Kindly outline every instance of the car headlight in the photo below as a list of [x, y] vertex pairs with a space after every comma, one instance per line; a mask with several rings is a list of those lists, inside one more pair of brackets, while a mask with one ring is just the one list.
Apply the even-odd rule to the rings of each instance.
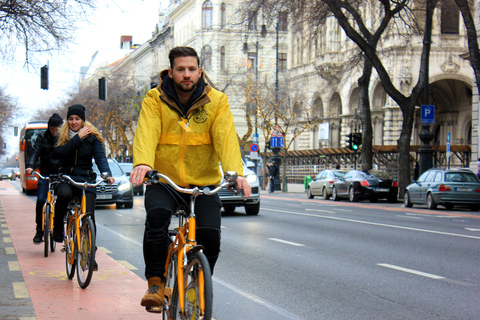
[[125, 182], [127, 183], [123, 183], [119, 185], [118, 190], [121, 191], [125, 191], [132, 188], [132, 184], [129, 182]]
[[250, 184], [256, 182], [258, 179], [256, 175], [254, 174], [249, 174], [251, 175], [247, 175], [246, 178], [247, 180]]

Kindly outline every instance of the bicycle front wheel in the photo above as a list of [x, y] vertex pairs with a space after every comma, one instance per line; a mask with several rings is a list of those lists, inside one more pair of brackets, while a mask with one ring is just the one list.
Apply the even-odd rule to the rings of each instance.
[[184, 299], [185, 305], [183, 314], [179, 304], [179, 296], [178, 283], [175, 284], [174, 290], [172, 296], [172, 300], [169, 311], [171, 319], [176, 320], [201, 320], [210, 320], [212, 315], [213, 293], [212, 280], [211, 273], [207, 258], [205, 256], [202, 252], [196, 252], [189, 257], [188, 262], [184, 269]]
[[90, 217], [87, 216], [82, 219], [82, 224], [80, 228], [80, 234], [78, 235], [80, 238], [80, 247], [78, 251], [77, 260], [77, 277], [78, 283], [81, 288], [85, 289], [89, 284], [91, 280], [93, 273], [95, 261], [95, 233], [94, 224]]
[[44, 220], [44, 224], [43, 228], [44, 234], [43, 239], [44, 237], [44, 257], [48, 257], [49, 250], [50, 230], [50, 225], [51, 207], [50, 203], [46, 203], [43, 208]]

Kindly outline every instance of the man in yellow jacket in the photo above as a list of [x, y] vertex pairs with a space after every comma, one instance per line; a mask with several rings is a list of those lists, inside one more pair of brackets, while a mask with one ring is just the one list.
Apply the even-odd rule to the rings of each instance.
[[[219, 166], [221, 162], [224, 171], [235, 171], [239, 174], [237, 185], [247, 197], [251, 194], [251, 187], [243, 176], [243, 169], [238, 141], [232, 115], [226, 95], [212, 88], [206, 81], [202, 71], [199, 66], [199, 59], [195, 49], [188, 47], [175, 47], [169, 52], [170, 68], [161, 72], [159, 85], [148, 92], [143, 102], [134, 139], [134, 167], [129, 179], [135, 185], [142, 183], [147, 172], [153, 169], [168, 176], [177, 184], [183, 187], [220, 184], [222, 176]], [[164, 280], [165, 265], [168, 252], [168, 227], [178, 199], [161, 184], [147, 186], [145, 197], [146, 218], [144, 240], [145, 275], [148, 281], [148, 289], [141, 302], [141, 306], [163, 306], [164, 297]], [[198, 196], [196, 203], [197, 231], [197, 241], [205, 247], [204, 252], [209, 262], [212, 272], [220, 250], [220, 238], [221, 202], [218, 196]], [[180, 195], [188, 203], [189, 195]]]

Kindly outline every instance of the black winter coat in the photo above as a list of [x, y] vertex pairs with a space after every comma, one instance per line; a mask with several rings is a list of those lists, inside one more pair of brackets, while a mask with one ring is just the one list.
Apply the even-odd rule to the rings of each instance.
[[[77, 134], [65, 144], [55, 148], [54, 155], [61, 159], [61, 166], [58, 172], [69, 175], [74, 181], [86, 181], [90, 183], [95, 182], [96, 178], [96, 174], [92, 169], [92, 159], [93, 157], [101, 173], [108, 172], [110, 176], [112, 175], [108, 163], [102, 143], [93, 135], [89, 135], [82, 140]], [[88, 188], [87, 191], [94, 193], [96, 192], [93, 188]]]
[[57, 137], [53, 137], [49, 129], [47, 129], [39, 133], [32, 149], [32, 153], [27, 161], [26, 167], [29, 168], [36, 169], [39, 161], [41, 162], [38, 167], [42, 175], [48, 175], [58, 173], [58, 169], [60, 168], [60, 160], [57, 158], [52, 156], [55, 146], [57, 142]]

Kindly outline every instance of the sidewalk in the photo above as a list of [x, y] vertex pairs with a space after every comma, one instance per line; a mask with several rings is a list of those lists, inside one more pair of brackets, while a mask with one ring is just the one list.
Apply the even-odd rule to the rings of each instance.
[[[304, 184], [296, 184], [291, 183], [287, 184], [287, 192], [290, 193], [304, 193], [305, 191]], [[268, 193], [268, 190], [261, 190], [261, 194]], [[280, 193], [283, 191], [274, 191]]]
[[1, 224], [0, 259], [0, 268], [2, 275], [0, 282], [1, 287], [0, 294], [0, 319], [75, 319], [82, 318], [107, 320], [112, 319], [160, 319], [161, 315], [148, 313], [140, 305], [140, 300], [146, 289], [146, 281], [142, 279], [98, 249], [96, 259], [99, 265], [99, 271], [94, 273], [91, 284], [86, 289], [82, 289], [78, 286], [76, 275], [71, 281], [66, 277], [65, 264], [65, 254], [59, 251], [62, 246], [58, 244], [55, 252], [50, 253], [46, 259], [43, 254], [43, 245], [33, 245], [32, 241], [35, 231], [34, 213], [35, 203], [19, 192], [8, 181], [0, 181], [0, 220]]

